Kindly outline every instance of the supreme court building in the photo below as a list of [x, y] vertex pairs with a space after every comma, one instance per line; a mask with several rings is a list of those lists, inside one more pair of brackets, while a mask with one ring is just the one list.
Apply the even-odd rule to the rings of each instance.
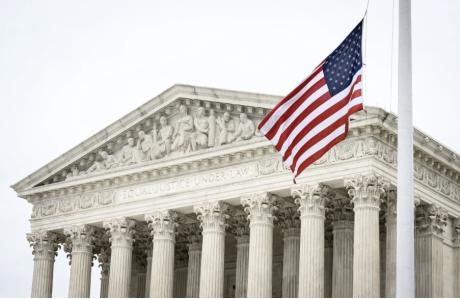
[[[396, 162], [397, 124], [395, 115], [378, 108], [369, 107], [351, 117], [349, 136], [312, 165], [293, 183], [291, 172], [285, 168], [277, 151], [256, 129], [258, 123], [281, 98], [276, 96], [182, 85], [175, 85], [12, 186], [18, 195], [32, 204], [31, 227], [26, 239], [31, 243], [34, 263], [31, 297], [52, 297], [53, 268], [58, 246], [62, 246], [70, 257], [69, 297], [89, 297], [91, 267], [100, 265], [100, 297], [395, 297], [396, 214], [395, 207], [396, 199]], [[430, 137], [415, 129], [414, 136], [416, 292], [417, 297], [460, 297], [460, 157]]]

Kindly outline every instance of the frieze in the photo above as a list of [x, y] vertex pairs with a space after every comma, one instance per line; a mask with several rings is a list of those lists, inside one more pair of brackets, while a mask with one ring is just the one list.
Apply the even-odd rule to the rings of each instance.
[[53, 199], [47, 199], [41, 202], [35, 203], [32, 210], [31, 218], [34, 219], [44, 217], [53, 216], [70, 213], [91, 208], [96, 208], [109, 205], [114, 203], [114, 190], [106, 190], [104, 191], [94, 192], [77, 195], [72, 195], [64, 197], [60, 197]]
[[[33, 219], [63, 214], [120, 203], [156, 196], [181, 192], [236, 182], [261, 176], [272, 175], [289, 171], [277, 155], [265, 158], [236, 167], [204, 173], [200, 173], [189, 176], [168, 178], [160, 182], [154, 182], [146, 186], [126, 187], [115, 190], [108, 190], [63, 196], [56, 198], [44, 198], [34, 203], [31, 216]], [[351, 138], [335, 146], [318, 160], [314, 165], [332, 164], [352, 159], [359, 159], [372, 156], [392, 167], [396, 167], [396, 153], [395, 148], [373, 137], [365, 138]], [[416, 159], [414, 163], [414, 176], [417, 181], [439, 192], [455, 201], [460, 203], [460, 186], [441, 174], [440, 174], [421, 163]], [[176, 174], [181, 174], [179, 167]]]
[[140, 164], [145, 164], [168, 157], [173, 157], [192, 152], [225, 146], [233, 143], [251, 140], [257, 138], [261, 138], [261, 134], [257, 130], [256, 125], [261, 119], [261, 115], [255, 115], [256, 110], [251, 107], [240, 107], [234, 111], [216, 110], [210, 107], [203, 107], [199, 101], [197, 105], [187, 104], [183, 102], [166, 108], [136, 125], [107, 143], [96, 151], [89, 154], [50, 179], [45, 184], [71, 180], [93, 174]]

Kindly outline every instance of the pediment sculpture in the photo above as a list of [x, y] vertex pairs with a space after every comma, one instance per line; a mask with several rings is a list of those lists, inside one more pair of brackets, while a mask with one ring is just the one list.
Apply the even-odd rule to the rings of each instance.
[[224, 146], [232, 143], [249, 140], [253, 138], [262, 136], [256, 128], [256, 123], [261, 121], [262, 116], [249, 115], [241, 109], [232, 113], [228, 111], [220, 111], [216, 113], [215, 109], [189, 105], [182, 103], [175, 107], [175, 111], [163, 111], [139, 125], [132, 130], [128, 130], [124, 135], [117, 138], [88, 157], [88, 163], [82, 162], [72, 165], [68, 171], [64, 171], [63, 180], [69, 180], [86, 175], [160, 159], [167, 157], [173, 157], [196, 151]]

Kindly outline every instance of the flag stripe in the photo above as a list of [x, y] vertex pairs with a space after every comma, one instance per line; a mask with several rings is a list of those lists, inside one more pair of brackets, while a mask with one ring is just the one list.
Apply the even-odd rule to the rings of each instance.
[[[267, 121], [273, 117], [275, 119], [281, 115], [276, 111], [283, 111], [281, 107], [287, 103], [287, 102], [291, 103], [303, 94], [309, 87], [305, 88], [308, 84], [312, 85], [310, 82], [313, 81], [315, 82], [323, 77], [322, 70], [319, 66], [312, 74], [308, 77], [297, 87], [278, 103], [266, 116], [261, 122], [258, 127], [261, 132], [263, 131], [263, 127]], [[320, 72], [321, 76], [317, 77]], [[273, 115], [276, 113], [277, 115]], [[289, 106], [290, 104], [286, 105]]]
[[362, 35], [362, 20], [340, 45], [314, 70], [312, 74], [277, 104], [273, 110], [268, 113], [258, 126], [259, 130], [272, 142], [281, 155], [285, 165], [289, 167], [296, 177], [307, 167], [319, 158], [331, 148], [346, 137], [348, 130], [348, 122], [351, 114], [363, 109], [362, 88], [362, 69], [363, 65], [361, 53]]
[[[348, 103], [352, 91], [356, 88], [356, 89], [360, 88], [361, 77], [358, 76], [354, 84], [348, 89], [331, 98], [329, 94], [329, 98], [326, 98], [321, 101], [318, 101], [303, 111], [292, 125], [284, 131], [279, 142], [277, 144], [277, 148], [281, 153], [285, 159], [289, 156], [289, 149], [292, 149], [292, 144], [298, 143], [298, 140], [304, 136], [308, 129], [312, 129], [314, 124], [316, 124], [328, 117], [335, 111], [341, 108]], [[321, 104], [321, 106], [315, 104]]]
[[314, 145], [316, 140], [323, 138], [332, 130], [336, 128], [342, 124], [347, 123], [349, 115], [349, 105], [347, 105], [332, 116], [324, 121], [325, 122], [329, 123], [329, 125], [325, 124], [323, 130], [319, 131], [315, 137], [311, 142], [301, 142], [303, 143], [296, 146], [298, 150], [294, 150], [290, 157], [285, 162], [291, 164], [295, 167], [299, 164], [303, 163], [303, 159], [305, 159], [304, 154], [308, 149]]

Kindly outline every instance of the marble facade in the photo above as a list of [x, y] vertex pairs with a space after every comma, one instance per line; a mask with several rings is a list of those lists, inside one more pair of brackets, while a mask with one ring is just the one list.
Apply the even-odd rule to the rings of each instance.
[[[277, 152], [256, 129], [258, 123], [280, 98], [275, 96], [182, 85], [176, 85], [12, 186], [18, 195], [32, 204], [31, 232], [26, 236], [32, 247], [34, 263], [32, 297], [51, 297], [54, 259], [59, 246], [63, 246], [70, 258], [69, 297], [89, 297], [92, 261], [97, 258], [101, 269], [100, 297], [394, 297], [395, 291], [396, 158], [396, 117], [381, 109], [369, 107], [352, 117], [348, 138], [328, 152], [293, 183], [291, 174], [283, 165]], [[460, 162], [456, 154], [416, 129], [414, 142], [415, 206], [416, 289], [418, 297], [460, 297]]]

